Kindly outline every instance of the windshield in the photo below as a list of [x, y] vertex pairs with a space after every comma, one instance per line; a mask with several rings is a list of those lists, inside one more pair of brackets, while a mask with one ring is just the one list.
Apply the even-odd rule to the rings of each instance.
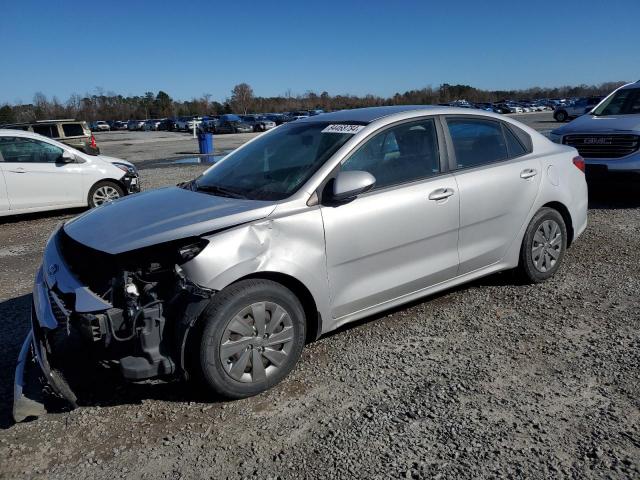
[[640, 114], [640, 88], [632, 88], [628, 89], [618, 90], [593, 111], [593, 114], [597, 116], [617, 115]]
[[308, 123], [283, 125], [258, 138], [244, 147], [230, 154], [193, 182], [189, 187], [195, 190], [219, 195], [256, 200], [282, 200], [296, 192], [353, 134], [322, 132], [329, 124], [325, 122]]

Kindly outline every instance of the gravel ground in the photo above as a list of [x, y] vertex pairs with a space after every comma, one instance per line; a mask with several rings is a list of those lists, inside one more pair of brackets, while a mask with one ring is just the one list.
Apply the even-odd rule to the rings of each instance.
[[[10, 219], [0, 227], [0, 431], [0, 478], [94, 479], [151, 478], [491, 478], [640, 478], [640, 319], [638, 313], [640, 305], [640, 200], [636, 184], [592, 189], [588, 229], [567, 254], [562, 271], [547, 283], [534, 286], [517, 285], [509, 274], [499, 274], [345, 328], [307, 346], [299, 365], [282, 384], [258, 397], [232, 402], [205, 399], [182, 383], [151, 382], [127, 385], [105, 371], [95, 380], [89, 406], [16, 425], [9, 422], [13, 367], [21, 339], [26, 332], [30, 286], [48, 231], [75, 212]], [[178, 182], [196, 175], [205, 165], [142, 169], [145, 188]], [[544, 118], [536, 128], [548, 128]]]

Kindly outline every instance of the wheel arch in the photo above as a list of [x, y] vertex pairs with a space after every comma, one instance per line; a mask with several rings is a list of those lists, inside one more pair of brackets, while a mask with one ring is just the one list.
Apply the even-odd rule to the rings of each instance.
[[567, 230], [567, 249], [571, 246], [574, 236], [574, 230], [573, 221], [569, 209], [562, 203], [558, 201], [551, 201], [541, 206], [540, 208], [550, 208], [555, 210], [559, 212], [563, 219], [565, 223]]
[[124, 195], [128, 194], [127, 193], [127, 188], [123, 182], [117, 179], [108, 177], [104, 177], [92, 182], [86, 192], [86, 199], [89, 204], [89, 198], [92, 191], [97, 184], [104, 183], [113, 183], [119, 186], [123, 191]]
[[292, 276], [281, 272], [266, 271], [262, 271], [247, 275], [238, 279], [233, 282], [234, 283], [249, 279], [264, 279], [273, 281], [282, 285], [292, 291], [300, 301], [304, 310], [306, 321], [306, 339], [307, 343], [317, 340], [320, 336], [322, 331], [322, 318], [313, 295], [304, 283]]

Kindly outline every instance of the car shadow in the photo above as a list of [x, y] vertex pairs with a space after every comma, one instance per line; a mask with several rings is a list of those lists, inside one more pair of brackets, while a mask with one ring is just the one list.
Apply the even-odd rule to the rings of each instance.
[[589, 198], [589, 209], [599, 210], [600, 209], [619, 209], [640, 208], [640, 175], [632, 175], [631, 178], [624, 178], [617, 176], [611, 176], [588, 178]]
[[27, 294], [0, 302], [0, 428], [5, 429], [13, 423], [12, 416], [14, 376], [16, 362], [20, 349], [30, 327], [30, 315], [31, 295]]
[[64, 209], [30, 213], [11, 215], [0, 217], [0, 225], [5, 224], [16, 223], [26, 221], [39, 220], [39, 219], [60, 217], [62, 219], [70, 216], [74, 216], [87, 210], [87, 207], [80, 207], [78, 208]]

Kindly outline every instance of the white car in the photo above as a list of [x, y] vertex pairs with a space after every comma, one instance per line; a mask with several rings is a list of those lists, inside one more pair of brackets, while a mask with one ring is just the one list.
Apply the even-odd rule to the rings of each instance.
[[161, 121], [159, 120], [150, 119], [145, 121], [143, 129], [145, 131], [157, 131]]
[[138, 173], [134, 165], [124, 160], [103, 155], [91, 156], [44, 136], [30, 132], [0, 128], [0, 216], [85, 206], [94, 207], [140, 190]]
[[90, 129], [93, 131], [110, 131], [110, 127], [108, 123], [105, 121], [96, 121], [91, 124]]

